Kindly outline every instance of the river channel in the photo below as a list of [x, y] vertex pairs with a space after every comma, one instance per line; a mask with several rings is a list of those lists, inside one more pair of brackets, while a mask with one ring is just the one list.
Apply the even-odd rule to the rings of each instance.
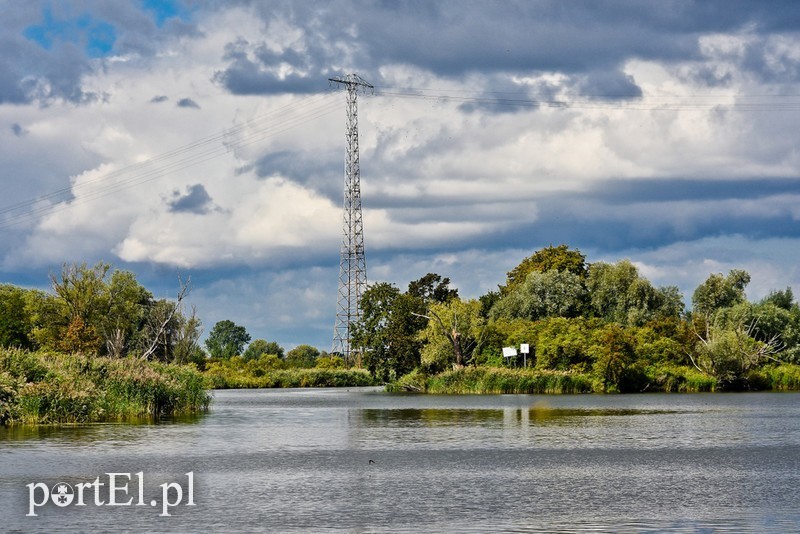
[[[210, 413], [192, 418], [143, 424], [120, 423], [0, 429], [0, 531], [82, 531], [101, 530], [325, 532], [583, 532], [787, 532], [800, 530], [800, 393], [589, 395], [540, 396], [536, 395], [446, 396], [386, 393], [376, 388], [349, 389], [240, 390], [216, 391]], [[60, 490], [71, 503], [59, 507], [59, 482], [70, 490]], [[109, 473], [114, 473], [115, 492], [109, 496]], [[78, 506], [78, 487], [83, 485], [83, 505]]]

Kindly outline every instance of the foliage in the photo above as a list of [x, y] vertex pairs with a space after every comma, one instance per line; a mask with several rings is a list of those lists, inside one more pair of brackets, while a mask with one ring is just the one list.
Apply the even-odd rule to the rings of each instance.
[[322, 368], [287, 368], [286, 362], [269, 353], [255, 359], [246, 361], [240, 357], [236, 356], [226, 360], [217, 360], [209, 363], [204, 374], [207, 387], [218, 389], [239, 388], [317, 387], [350, 387], [374, 385], [374, 379], [368, 371], [361, 369], [344, 369], [339, 367], [343, 360], [337, 357], [323, 357]]
[[256, 339], [249, 344], [242, 356], [245, 360], [250, 360], [259, 358], [262, 354], [269, 354], [274, 355], [280, 358], [284, 358], [284, 348], [274, 341], [268, 342], [263, 339]]
[[719, 273], [712, 274], [700, 285], [696, 288], [692, 297], [693, 313], [709, 316], [719, 309], [731, 307], [746, 301], [744, 290], [750, 280], [750, 276], [746, 271], [733, 269], [726, 277]]
[[25, 290], [8, 284], [0, 284], [0, 347], [32, 348], [33, 344], [31, 337], [32, 325], [30, 313], [26, 306], [26, 299]]
[[473, 356], [479, 354], [486, 335], [486, 320], [480, 314], [481, 306], [478, 300], [461, 301], [457, 298], [446, 303], [433, 303], [429, 308], [427, 318], [427, 326], [420, 332], [420, 339], [424, 344], [422, 355], [422, 364], [430, 369], [443, 369], [449, 366], [459, 367], [472, 362]]
[[320, 356], [320, 351], [314, 347], [306, 344], [302, 344], [292, 349], [286, 353], [286, 362], [288, 366], [299, 368], [310, 368], [315, 366], [316, 359]]
[[504, 296], [526, 281], [528, 276], [532, 272], [546, 272], [551, 271], [570, 272], [580, 277], [586, 277], [586, 269], [585, 256], [578, 250], [570, 250], [567, 245], [563, 244], [556, 247], [550, 246], [543, 248], [524, 260], [507, 274], [507, 280], [505, 286], [500, 286], [500, 294]]
[[246, 344], [250, 341], [251, 337], [243, 326], [236, 325], [233, 321], [227, 320], [223, 320], [216, 323], [210, 332], [208, 337], [205, 342], [205, 345], [212, 358], [219, 358], [226, 359], [241, 354]]
[[736, 324], [725, 324], [720, 322], [706, 323], [706, 330], [703, 334], [698, 333], [698, 340], [692, 360], [696, 368], [702, 372], [717, 379], [721, 386], [738, 389], [747, 388], [747, 375], [766, 360], [776, 360], [772, 355], [780, 351], [774, 340], [765, 342], [755, 339], [753, 335], [753, 323], [746, 324], [741, 318]]
[[140, 359], [95, 357], [85, 355], [44, 352], [30, 352], [19, 349], [0, 349], [0, 424], [26, 423], [30, 424], [103, 421], [135, 417], [157, 417], [206, 410], [211, 398], [206, 394], [202, 376], [192, 367], [147, 362]]
[[534, 271], [530, 272], [524, 282], [515, 285], [512, 289], [507, 291], [505, 296], [496, 303], [489, 314], [491, 318], [503, 317], [508, 318], [525, 318], [531, 320], [535, 320], [547, 317], [576, 317], [582, 314], [586, 300], [587, 294], [582, 277], [569, 271], [548, 270], [544, 272]]
[[590, 376], [584, 374], [549, 370], [529, 370], [488, 367], [466, 367], [443, 372], [426, 378], [423, 383], [418, 377], [405, 377], [391, 386], [392, 390], [402, 390], [412, 384], [419, 388], [422, 383], [425, 392], [440, 394], [472, 394], [476, 393], [495, 394], [520, 394], [588, 393], [593, 391], [593, 382]]
[[594, 315], [605, 320], [622, 324], [639, 326], [659, 318], [678, 316], [683, 311], [682, 296], [676, 287], [654, 288], [648, 280], [639, 276], [637, 268], [628, 260], [622, 260], [615, 264], [609, 264], [601, 262], [593, 263], [589, 268], [587, 281], [591, 310]]
[[458, 300], [457, 290], [449, 287], [450, 280], [433, 273], [429, 273], [419, 279], [409, 283], [407, 292], [403, 293], [396, 287], [387, 283], [377, 283], [366, 290], [361, 301], [362, 318], [353, 327], [353, 344], [362, 350], [362, 365], [380, 380], [386, 382], [410, 371], [421, 364], [421, 351], [423, 343], [419, 335], [427, 323], [425, 316], [429, 306]]

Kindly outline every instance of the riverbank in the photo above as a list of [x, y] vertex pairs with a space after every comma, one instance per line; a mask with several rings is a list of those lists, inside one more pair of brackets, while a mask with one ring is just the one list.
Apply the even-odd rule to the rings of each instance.
[[210, 397], [206, 391], [203, 377], [194, 367], [145, 361], [134, 358], [113, 359], [101, 357], [45, 352], [32, 352], [16, 349], [0, 349], [0, 425], [74, 423], [121, 420], [129, 418], [148, 417], [152, 418], [204, 411], [209, 405]]
[[[611, 389], [599, 378], [591, 374], [565, 371], [527, 369], [513, 369], [498, 367], [466, 367], [431, 375], [414, 371], [387, 385], [386, 390], [392, 392], [409, 391], [436, 394], [566, 394], [620, 392], [619, 388]], [[682, 392], [687, 393], [729, 391], [800, 391], [800, 365], [785, 365], [768, 366], [748, 374], [742, 382], [735, 384], [724, 384], [690, 367], [682, 366], [656, 366], [639, 369], [629, 377], [623, 392]]]
[[257, 370], [253, 372], [246, 369], [236, 369], [217, 367], [206, 371], [204, 375], [207, 387], [214, 389], [263, 388], [331, 387], [356, 387], [377, 385], [373, 376], [367, 371], [363, 369], [322, 369], [318, 368], [298, 369], [279, 369], [260, 372]]

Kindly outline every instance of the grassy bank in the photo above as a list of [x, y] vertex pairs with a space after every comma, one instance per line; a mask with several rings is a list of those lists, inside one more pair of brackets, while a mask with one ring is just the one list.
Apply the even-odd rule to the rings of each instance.
[[210, 399], [206, 392], [202, 375], [192, 367], [154, 363], [131, 358], [116, 359], [88, 356], [41, 352], [30, 352], [14, 349], [0, 349], [0, 424], [42, 424], [105, 421], [139, 417], [155, 417], [201, 411], [207, 409]]
[[[436, 394], [555, 394], [600, 393], [605, 391], [603, 382], [593, 375], [564, 371], [525, 369], [512, 369], [500, 367], [466, 367], [428, 376], [418, 371], [414, 371], [387, 385], [387, 391], [412, 391]], [[683, 392], [688, 393], [720, 391], [726, 389], [714, 379], [690, 367], [663, 365], [638, 369], [635, 381], [637, 388], [629, 391], [644, 392]], [[800, 365], [784, 365], [766, 367], [750, 373], [742, 383], [727, 386], [727, 389], [771, 391], [800, 391]]]
[[211, 365], [204, 374], [207, 387], [215, 389], [250, 388], [328, 387], [351, 387], [376, 385], [375, 381], [368, 371], [361, 369], [332, 369], [308, 368], [257, 370], [253, 371], [243, 368], [236, 368]]

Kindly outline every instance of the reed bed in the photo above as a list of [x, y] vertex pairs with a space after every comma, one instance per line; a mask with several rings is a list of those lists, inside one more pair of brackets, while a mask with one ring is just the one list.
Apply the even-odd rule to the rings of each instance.
[[166, 416], [200, 412], [206, 410], [210, 401], [202, 376], [194, 367], [149, 362], [133, 358], [114, 359], [91, 356], [45, 352], [30, 352], [18, 349], [0, 349], [0, 424], [40, 424], [93, 422], [145, 417], [156, 418]]

